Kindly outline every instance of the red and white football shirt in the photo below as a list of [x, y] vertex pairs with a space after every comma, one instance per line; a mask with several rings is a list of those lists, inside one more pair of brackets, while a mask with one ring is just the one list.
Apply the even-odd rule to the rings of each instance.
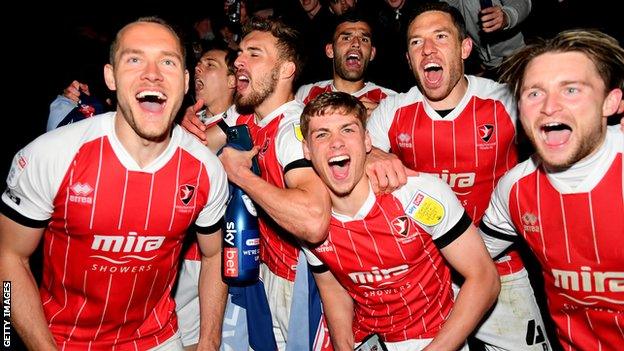
[[[305, 161], [301, 142], [302, 138], [299, 126], [299, 121], [303, 106], [298, 101], [293, 100], [280, 106], [269, 115], [258, 121], [253, 114], [239, 116], [235, 124], [244, 124], [248, 125], [254, 145], [259, 146], [260, 150], [257, 156], [262, 178], [269, 183], [281, 188], [286, 188], [284, 175], [288, 170], [302, 166], [310, 167], [309, 163]], [[292, 235], [280, 227], [258, 208], [259, 212], [259, 225], [261, 237], [260, 244], [260, 258], [272, 272], [289, 281], [294, 281], [299, 252], [299, 247]]]
[[175, 334], [178, 327], [170, 292], [176, 276], [182, 240], [188, 228], [194, 224], [209, 231], [216, 230], [225, 210], [227, 195], [227, 177], [218, 159], [195, 138], [177, 126], [165, 151], [147, 167], [141, 169], [125, 150], [114, 133], [115, 112], [88, 119], [48, 132], [28, 145], [17, 154], [7, 180], [8, 188], [2, 195], [3, 213], [20, 223], [36, 227], [45, 227], [43, 279], [40, 288], [43, 307], [51, 332], [60, 348], [70, 350], [144, 350], [158, 345]]
[[597, 152], [563, 172], [548, 173], [535, 157], [518, 165], [500, 180], [481, 224], [485, 242], [492, 254], [499, 252], [519, 235], [527, 242], [542, 266], [549, 311], [557, 327], [559, 339], [566, 350], [597, 350], [610, 351], [621, 350], [624, 343], [624, 224], [624, 174], [623, 169], [624, 137], [618, 126], [609, 128], [605, 142]]
[[[388, 97], [373, 112], [368, 122], [367, 128], [374, 146], [382, 150], [396, 154], [407, 167], [423, 172], [434, 174], [450, 185], [461, 203], [476, 224], [478, 224], [499, 178], [507, 171], [517, 164], [517, 152], [515, 142], [516, 107], [513, 97], [506, 86], [487, 79], [467, 75], [468, 90], [458, 105], [445, 117], [440, 116], [428, 103], [420, 91], [415, 87], [406, 93]], [[496, 263], [500, 275], [515, 273], [524, 267], [517, 253], [513, 251]]]
[[[298, 90], [295, 96], [296, 100], [306, 104], [319, 95], [326, 92], [332, 92], [337, 91], [333, 84], [333, 80], [326, 80], [324, 81], [320, 81], [316, 83], [308, 84], [301, 86]], [[358, 99], [367, 98], [377, 103], [389, 96], [397, 94], [393, 90], [382, 87], [370, 82], [366, 82], [364, 87], [351, 95]]]
[[449, 270], [439, 250], [450, 243], [466, 231], [471, 224], [471, 220], [448, 186], [434, 177], [423, 174], [418, 177], [409, 177], [406, 185], [390, 194], [376, 196], [371, 189], [363, 206], [353, 218], [333, 213], [327, 239], [320, 245], [311, 250], [305, 249], [309, 262], [313, 267], [325, 264], [354, 300], [353, 332], [357, 343], [372, 332], [379, 333], [385, 341], [394, 342], [415, 339], [433, 338], [438, 332], [452, 309], [453, 295]]

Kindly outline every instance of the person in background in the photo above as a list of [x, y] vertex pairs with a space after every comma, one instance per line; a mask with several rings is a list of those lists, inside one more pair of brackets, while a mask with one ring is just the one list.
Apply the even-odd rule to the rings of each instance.
[[305, 104], [323, 92], [334, 91], [346, 92], [358, 98], [366, 106], [369, 115], [376, 108], [380, 101], [389, 95], [394, 95], [395, 91], [378, 86], [371, 82], [365, 82], [365, 75], [370, 62], [376, 56], [376, 49], [373, 43], [373, 33], [370, 25], [359, 12], [349, 11], [340, 16], [336, 25], [331, 43], [326, 44], [324, 52], [333, 61], [333, 79], [304, 85], [298, 89], [295, 98]]
[[530, 14], [532, 5], [531, 0], [442, 0], [459, 9], [466, 22], [466, 29], [473, 41], [473, 46], [479, 57], [480, 67], [474, 74], [496, 79], [496, 70], [505, 58], [509, 56], [515, 51], [525, 46], [524, 38], [520, 25]]

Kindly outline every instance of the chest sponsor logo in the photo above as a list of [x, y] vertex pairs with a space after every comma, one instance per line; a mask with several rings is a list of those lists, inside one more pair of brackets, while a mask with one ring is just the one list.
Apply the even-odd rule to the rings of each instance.
[[188, 205], [191, 201], [195, 193], [195, 186], [187, 184], [183, 184], [179, 188], [178, 194], [181, 201], [184, 205]]
[[[587, 306], [591, 306], [602, 302], [619, 305], [624, 305], [624, 271], [593, 271], [591, 267], [587, 266], [581, 266], [579, 270], [561, 270], [552, 268], [551, 270], [554, 280], [554, 286], [565, 291], [558, 294], [577, 304]], [[566, 291], [574, 292], [574, 296], [569, 295]], [[579, 292], [588, 294], [582, 297]], [[605, 296], [601, 293], [609, 293]], [[613, 293], [619, 294], [615, 297]]]
[[413, 146], [412, 139], [410, 135], [406, 133], [399, 133], [397, 137], [398, 146], [402, 148], [412, 148]]
[[437, 200], [422, 191], [418, 191], [410, 201], [406, 209], [406, 214], [418, 222], [426, 226], [433, 226], [439, 224], [445, 216], [445, 210], [443, 205]]
[[[408, 264], [405, 264], [394, 267], [386, 268], [380, 268], [373, 266], [370, 271], [352, 272], [348, 274], [349, 277], [354, 284], [367, 289], [373, 289], [394, 283], [396, 278], [407, 273], [409, 268]], [[373, 284], [377, 287], [373, 287], [368, 284]]]
[[149, 252], [155, 251], [161, 247], [165, 240], [166, 236], [143, 236], [139, 235], [135, 232], [129, 232], [128, 235], [94, 235], [91, 247], [92, 250], [106, 253], [110, 252], [115, 253], [128, 253], [128, 255], [121, 256], [119, 259], [113, 259], [109, 257], [100, 255], [92, 255], [91, 257], [104, 259], [112, 263], [120, 264], [129, 262], [134, 259], [144, 261], [149, 261], [156, 257], [156, 254], [150, 256]]
[[525, 212], [521, 217], [522, 224], [523, 226], [523, 230], [527, 233], [539, 233], [540, 231], [540, 227], [538, 221], [538, 217], [534, 214], [530, 212]]
[[491, 124], [482, 124], [478, 126], [478, 132], [479, 136], [483, 142], [488, 143], [491, 139], [494, 134], [494, 126]]
[[87, 183], [82, 183], [78, 182], [73, 184], [69, 187], [70, 190], [69, 201], [74, 203], [85, 204], [92, 204], [93, 200], [91, 195], [94, 189]]
[[452, 173], [447, 170], [443, 170], [440, 174], [432, 174], [438, 177], [452, 188], [456, 195], [460, 196], [465, 196], [471, 193], [471, 189], [475, 184], [476, 177], [476, 173], [472, 172], [460, 173]]

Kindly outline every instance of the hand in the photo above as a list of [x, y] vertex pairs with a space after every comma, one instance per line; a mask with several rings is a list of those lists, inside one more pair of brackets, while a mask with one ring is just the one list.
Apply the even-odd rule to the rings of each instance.
[[224, 147], [221, 152], [219, 158], [224, 167], [230, 181], [238, 185], [240, 185], [242, 179], [246, 176], [253, 175], [251, 170], [252, 164], [252, 158], [259, 152], [259, 147], [255, 146], [252, 150], [248, 151], [237, 150], [231, 147]]
[[379, 103], [374, 101], [367, 97], [363, 97], [359, 99], [363, 104], [366, 108], [367, 116], [369, 119], [372, 112], [379, 104]]
[[503, 29], [508, 25], [508, 21], [507, 17], [504, 12], [500, 6], [495, 6], [481, 10], [480, 15], [481, 23], [481, 27], [484, 32], [489, 33], [497, 31]]
[[390, 193], [407, 183], [407, 176], [411, 176], [418, 175], [418, 173], [404, 166], [397, 156], [393, 154], [384, 152], [374, 147], [367, 156], [366, 163], [366, 167], [365, 171], [370, 180], [372, 186], [375, 193]]
[[85, 93], [86, 95], [90, 95], [89, 88], [87, 84], [83, 84], [76, 80], [75, 80], [70, 83], [70, 85], [63, 90], [63, 96], [71, 100], [77, 104], [80, 100], [79, 97], [81, 92]]
[[197, 112], [200, 111], [204, 104], [203, 99], [198, 99], [198, 101], [193, 105], [187, 108], [181, 122], [181, 126], [191, 133], [198, 137], [205, 146], [207, 142], [206, 133], [206, 127], [197, 115]]

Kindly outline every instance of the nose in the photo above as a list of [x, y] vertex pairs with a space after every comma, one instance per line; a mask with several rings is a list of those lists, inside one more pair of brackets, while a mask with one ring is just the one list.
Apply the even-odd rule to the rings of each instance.
[[244, 67], [244, 59], [242, 54], [239, 54], [234, 63], [234, 66], [237, 68], [235, 69], [239, 69], [243, 67]]
[[340, 133], [332, 133], [332, 135], [330, 141], [330, 145], [331, 149], [336, 150], [341, 148], [345, 146], [344, 141]]
[[195, 74], [200, 74], [202, 71], [202, 67], [201, 69], [202, 64], [200, 63], [198, 63], [195, 67]]
[[159, 62], [149, 61], [146, 66], [143, 74], [143, 78], [150, 81], [161, 81], [163, 80], [163, 76], [161, 72], [158, 63]]
[[548, 115], [552, 115], [561, 110], [561, 105], [558, 98], [556, 94], [550, 93], [546, 93], [546, 95], [543, 102], [541, 110], [544, 114]]
[[424, 39], [423, 44], [422, 54], [425, 56], [428, 56], [437, 51], [435, 45], [432, 40], [428, 39]]
[[353, 37], [351, 41], [351, 47], [354, 48], [359, 48], [361, 44], [361, 38], [357, 36], [353, 36]]

